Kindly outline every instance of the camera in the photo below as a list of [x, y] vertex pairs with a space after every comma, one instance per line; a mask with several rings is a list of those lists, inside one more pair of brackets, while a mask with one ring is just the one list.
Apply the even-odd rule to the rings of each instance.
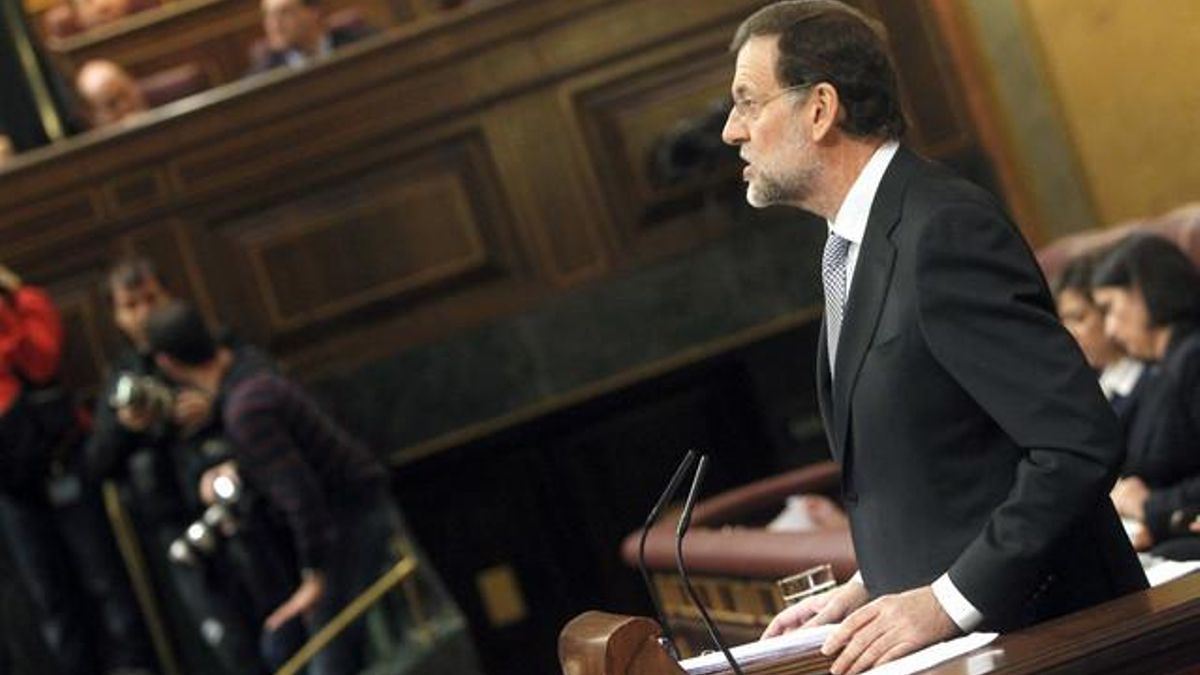
[[120, 374], [109, 398], [109, 404], [114, 408], [129, 408], [149, 414], [156, 419], [169, 419], [174, 403], [174, 394], [169, 385], [152, 376], [135, 374], [126, 372]]
[[242, 495], [241, 481], [234, 475], [221, 475], [213, 480], [213, 489], [218, 501], [207, 508], [200, 518], [189, 525], [181, 536], [177, 537], [168, 547], [168, 556], [175, 564], [195, 565], [212, 556], [218, 549], [223, 539], [230, 537], [237, 533], [239, 525], [236, 509]]

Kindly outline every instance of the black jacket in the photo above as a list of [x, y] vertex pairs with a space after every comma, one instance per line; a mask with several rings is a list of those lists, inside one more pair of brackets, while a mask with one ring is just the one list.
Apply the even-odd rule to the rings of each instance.
[[835, 378], [831, 381], [824, 329], [818, 351], [818, 396], [835, 458], [842, 466], [844, 495], [861, 573], [872, 596], [925, 586], [947, 571], [956, 588], [984, 615], [984, 626], [1007, 630], [1082, 608], [1146, 587], [1146, 581], [1107, 495], [1124, 455], [1116, 420], [1078, 348], [1058, 321], [1050, 295], [1025, 241], [988, 193], [902, 148], [888, 167], [873, 203], [844, 314]]

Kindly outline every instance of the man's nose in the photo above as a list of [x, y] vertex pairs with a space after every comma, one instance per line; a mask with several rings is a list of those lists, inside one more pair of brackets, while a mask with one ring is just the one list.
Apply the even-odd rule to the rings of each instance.
[[745, 127], [737, 117], [736, 113], [736, 109], [731, 109], [728, 115], [721, 135], [722, 139], [726, 144], [735, 146], [744, 143], [746, 139], [746, 134]]

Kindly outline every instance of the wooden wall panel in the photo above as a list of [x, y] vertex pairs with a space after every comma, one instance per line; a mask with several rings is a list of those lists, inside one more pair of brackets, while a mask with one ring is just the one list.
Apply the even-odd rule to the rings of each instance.
[[[127, 125], [74, 139], [0, 167], [0, 255], [58, 256], [66, 246], [144, 249], [185, 282], [179, 288], [212, 318], [233, 324], [302, 373], [344, 369], [529, 309], [563, 291], [698, 245], [730, 229], [740, 189], [736, 163], [711, 165], [676, 183], [657, 182], [648, 169], [649, 155], [683, 121], [710, 115], [725, 97], [732, 68], [728, 37], [759, 0], [690, 0], [685, 6], [656, 0], [479, 0], [444, 13], [411, 10], [422, 17], [368, 45], [344, 51], [302, 72], [283, 72], [231, 84], [192, 99], [192, 107], [153, 111]], [[911, 90], [937, 104], [914, 106], [918, 144], [939, 158], [975, 147], [923, 15], [894, 17], [890, 4], [863, 2], [898, 25], [904, 37], [893, 41]], [[177, 28], [196, 40], [225, 30], [246, 0], [207, 0], [178, 15], [176, 28], [125, 28], [119, 43], [142, 57], [170, 43]]]
[[272, 339], [342, 318], [371, 305], [403, 303], [411, 307], [438, 300], [465, 284], [478, 286], [512, 282], [522, 276], [525, 256], [514, 248], [512, 225], [506, 205], [488, 197], [500, 192], [499, 180], [479, 133], [467, 133], [416, 149], [310, 192], [209, 225], [219, 253], [209, 257], [238, 262], [230, 269], [251, 298], [252, 311], [243, 318]]
[[[727, 94], [731, 60], [723, 50], [728, 38], [726, 29], [688, 41], [685, 50], [679, 45], [630, 58], [570, 82], [566, 88], [575, 135], [603, 196], [602, 201], [623, 256], [645, 256], [685, 247], [723, 230], [732, 223], [728, 217], [710, 218], [704, 213], [703, 204], [716, 187], [737, 180], [733, 161], [720, 166], [702, 166], [689, 179], [666, 183], [655, 176], [651, 165], [659, 145], [676, 134], [683, 125], [694, 123], [718, 111]], [[719, 151], [724, 158], [737, 156], [731, 151]]]

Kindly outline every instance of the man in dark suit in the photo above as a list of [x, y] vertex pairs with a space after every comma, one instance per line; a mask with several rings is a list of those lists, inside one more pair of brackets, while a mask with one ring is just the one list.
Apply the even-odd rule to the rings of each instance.
[[1011, 629], [1086, 607], [1144, 587], [1146, 581], [1107, 496], [1123, 454], [1116, 422], [1079, 350], [1057, 319], [1052, 300], [1027, 245], [991, 195], [910, 152], [897, 142], [905, 129], [896, 83], [881, 26], [834, 0], [801, 0], [767, 6], [743, 23], [733, 42], [738, 57], [732, 89], [734, 104], [722, 136], [746, 161], [747, 200], [756, 207], [785, 203], [827, 218], [831, 229], [822, 265], [827, 307], [818, 354], [818, 394], [832, 452], [842, 468], [843, 489], [861, 575], [837, 590], [790, 608], [775, 618], [767, 636], [807, 624], [843, 622], [822, 648], [837, 657], [832, 672], [857, 672], [976, 627]]
[[317, 59], [326, 57], [338, 48], [373, 35], [376, 31], [364, 23], [350, 23], [345, 25], [327, 26], [321, 14], [318, 0], [262, 0], [261, 6], [266, 43], [266, 48], [252, 55], [251, 75], [285, 65], [294, 68], [300, 68]]

